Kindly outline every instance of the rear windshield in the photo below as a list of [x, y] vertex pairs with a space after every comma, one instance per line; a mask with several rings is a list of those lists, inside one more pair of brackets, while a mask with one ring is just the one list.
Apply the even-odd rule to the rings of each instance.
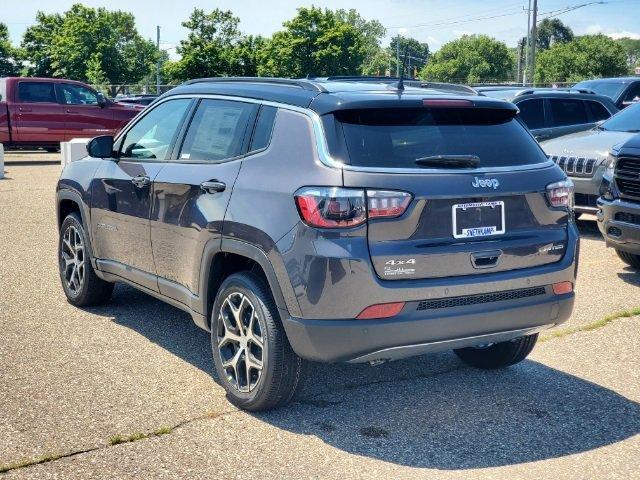
[[443, 109], [411, 108], [394, 109], [370, 109], [337, 111], [334, 115], [337, 127], [341, 128], [344, 136], [348, 158], [341, 158], [346, 163], [356, 166], [391, 168], [419, 168], [416, 159], [439, 155], [445, 156], [472, 155], [480, 158], [479, 168], [492, 167], [517, 166], [540, 163], [546, 161], [545, 155], [523, 125], [513, 118], [513, 113], [506, 110], [453, 108]]
[[587, 81], [576, 84], [573, 88], [578, 89], [583, 88], [591, 90], [597, 94], [606, 96], [615, 100], [622, 92], [626, 86], [625, 83], [618, 81]]

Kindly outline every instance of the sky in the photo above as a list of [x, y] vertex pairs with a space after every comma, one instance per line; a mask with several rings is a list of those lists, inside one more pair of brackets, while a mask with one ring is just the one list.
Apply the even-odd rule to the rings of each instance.
[[[186, 35], [186, 31], [181, 25], [195, 6], [208, 11], [216, 8], [232, 10], [240, 19], [240, 28], [244, 33], [268, 36], [281, 28], [282, 22], [293, 17], [297, 7], [312, 5], [334, 9], [343, 8], [355, 8], [365, 19], [378, 19], [387, 29], [387, 36], [382, 43], [388, 44], [390, 37], [400, 34], [428, 43], [432, 51], [439, 49], [442, 44], [466, 34], [486, 34], [505, 42], [510, 46], [515, 46], [518, 39], [526, 34], [528, 0], [350, 0], [315, 0], [310, 2], [303, 0], [219, 0], [215, 1], [189, 0], [82, 0], [83, 4], [94, 7], [105, 7], [111, 10], [131, 11], [135, 16], [139, 32], [145, 37], [155, 39], [157, 25], [161, 26], [161, 48], [167, 49], [172, 57], [176, 46]], [[592, 4], [558, 16], [563, 22], [571, 27], [576, 34], [603, 33], [615, 38], [626, 36], [640, 39], [640, 0], [604, 0], [606, 4]], [[36, 12], [41, 9], [48, 13], [63, 12], [79, 0], [58, 0], [45, 2], [33, 0], [1, 0], [0, 21], [8, 25], [12, 42], [18, 44], [25, 29], [34, 23]], [[567, 7], [589, 3], [593, 0], [538, 0], [539, 10], [542, 18]]]

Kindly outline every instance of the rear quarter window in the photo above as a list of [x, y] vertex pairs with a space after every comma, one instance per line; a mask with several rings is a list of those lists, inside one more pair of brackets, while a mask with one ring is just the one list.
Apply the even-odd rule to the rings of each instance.
[[507, 110], [472, 108], [451, 108], [443, 109], [409, 108], [346, 110], [335, 112], [333, 118], [325, 119], [327, 130], [335, 124], [337, 140], [343, 139], [344, 148], [338, 148], [335, 143], [329, 147], [338, 150], [334, 156], [348, 164], [356, 166], [382, 168], [421, 168], [416, 163], [416, 159], [437, 155], [474, 155], [480, 158], [480, 168], [517, 166], [541, 163], [547, 160], [542, 150], [520, 122], [513, 117], [513, 113]]
[[22, 81], [18, 83], [18, 98], [20, 102], [35, 103], [57, 103], [54, 83], [44, 82], [28, 82]]

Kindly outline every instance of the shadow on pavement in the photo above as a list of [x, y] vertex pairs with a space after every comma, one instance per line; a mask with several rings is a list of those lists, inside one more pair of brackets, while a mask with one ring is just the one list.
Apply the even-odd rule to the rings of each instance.
[[617, 274], [620, 279], [629, 284], [635, 286], [640, 286], [640, 271], [631, 267], [624, 267], [624, 271]]
[[[451, 352], [389, 363], [376, 367], [365, 365], [329, 365], [311, 364], [298, 402], [276, 411], [253, 415], [259, 420], [293, 433], [316, 436], [324, 442], [343, 451], [405, 466], [454, 470], [510, 465], [576, 454], [619, 442], [640, 433], [640, 405], [606, 388], [533, 361], [527, 361], [503, 371], [484, 371], [466, 368]], [[129, 287], [117, 285], [112, 304], [90, 311], [114, 318], [114, 322], [132, 329], [199, 369], [213, 374], [208, 334], [194, 325], [189, 315]]]
[[594, 216], [583, 220], [577, 220], [576, 223], [581, 237], [590, 239], [595, 240], [604, 241], [603, 237], [598, 228], [597, 223]]

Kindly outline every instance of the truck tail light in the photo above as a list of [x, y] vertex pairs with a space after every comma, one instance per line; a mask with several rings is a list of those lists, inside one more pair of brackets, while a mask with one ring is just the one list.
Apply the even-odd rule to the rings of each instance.
[[572, 282], [568, 281], [564, 281], [566, 282], [561, 282], [553, 284], [552, 286], [554, 293], [554, 294], [559, 295], [570, 293], [573, 291], [573, 286]]
[[564, 207], [570, 209], [573, 207], [574, 199], [574, 186], [572, 181], [568, 179], [547, 185], [546, 190], [547, 199], [552, 207]]
[[294, 194], [295, 201], [301, 218], [307, 225], [320, 228], [345, 228], [354, 227], [365, 223], [367, 219], [382, 218], [394, 218], [403, 214], [411, 201], [412, 195], [406, 192], [377, 190], [369, 190], [339, 187], [303, 187]]

